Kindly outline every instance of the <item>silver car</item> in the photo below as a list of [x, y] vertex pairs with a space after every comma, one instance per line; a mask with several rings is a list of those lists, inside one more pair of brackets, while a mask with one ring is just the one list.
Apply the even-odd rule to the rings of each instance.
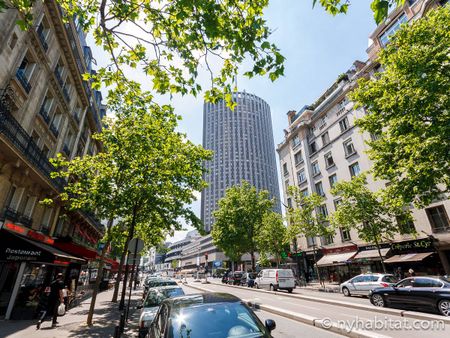
[[143, 304], [139, 320], [139, 338], [142, 338], [147, 336], [149, 328], [158, 310], [160, 303], [165, 299], [184, 295], [184, 292], [181, 287], [177, 286], [160, 286], [162, 287], [151, 288], [149, 289]]
[[368, 296], [370, 291], [376, 288], [393, 286], [397, 281], [394, 275], [390, 274], [369, 273], [371, 274], [363, 274], [356, 276], [345, 282], [340, 285], [340, 289], [342, 293], [346, 296], [357, 295], [361, 295]]

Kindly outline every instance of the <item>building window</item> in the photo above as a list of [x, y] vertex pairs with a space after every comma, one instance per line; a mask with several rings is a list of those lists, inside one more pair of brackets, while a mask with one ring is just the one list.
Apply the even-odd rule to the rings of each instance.
[[335, 165], [332, 155], [332, 154], [333, 153], [329, 152], [325, 154], [324, 157], [326, 165], [326, 167], [327, 169]]
[[309, 192], [308, 194], [308, 188], [306, 188], [300, 191], [301, 195], [303, 198], [308, 196]]
[[330, 143], [330, 140], [328, 131], [326, 132], [324, 134], [323, 133], [321, 137], [322, 139], [322, 145], [324, 146]]
[[292, 140], [292, 147], [295, 148], [300, 145], [301, 141], [300, 142], [300, 137], [297, 135], [295, 135]]
[[445, 209], [443, 205], [441, 205], [436, 207], [428, 208], [426, 210], [427, 215], [432, 228], [433, 232], [443, 232], [448, 231], [450, 230], [450, 226], [448, 216]]
[[349, 124], [347, 116], [345, 117], [339, 121], [339, 124], [341, 132], [342, 132], [346, 131], [349, 127]]
[[317, 210], [318, 214], [323, 215], [321, 216], [326, 217], [328, 216], [328, 212], [327, 208], [325, 204], [324, 204], [320, 206], [319, 206]]
[[16, 72], [16, 77], [19, 81], [27, 93], [29, 93], [31, 89], [30, 81], [36, 69], [37, 65], [36, 63], [32, 61], [31, 57], [27, 54], [28, 55], [25, 55]]
[[285, 191], [288, 192], [289, 184], [289, 180], [286, 180], [285, 183]]
[[294, 153], [294, 157], [295, 165], [299, 165], [299, 164], [303, 163], [303, 159], [301, 150], [299, 151], [295, 154]]
[[330, 186], [332, 189], [337, 182], [337, 176], [338, 175], [334, 174], [330, 176], [329, 175], [329, 180]]
[[353, 143], [351, 139], [347, 139], [343, 144], [344, 149], [346, 157], [348, 157], [355, 154], [356, 152]]
[[292, 208], [292, 199], [291, 198], [287, 198], [287, 202], [288, 208]]
[[356, 162], [355, 163], [349, 166], [349, 169], [351, 177], [358, 176], [360, 173], [360, 169], [359, 164], [360, 163]]
[[14, 49], [15, 45], [17, 44], [18, 38], [16, 34], [17, 33], [13, 33], [9, 41], [9, 45], [10, 49]]
[[310, 146], [310, 153], [312, 154], [316, 152], [317, 152], [317, 146], [315, 141], [314, 140], [311, 144], [310, 142], [309, 148]]
[[391, 37], [396, 31], [400, 29], [401, 24], [406, 22], [407, 18], [405, 14], [403, 14], [381, 35], [379, 39], [382, 46], [384, 47], [389, 41]]
[[323, 191], [323, 186], [321, 182], [317, 182], [315, 185], [315, 190], [317, 194], [321, 196], [325, 196], [324, 189]]
[[304, 169], [300, 169], [302, 170], [298, 171], [297, 175], [299, 183], [300, 184], [305, 182], [306, 180], [305, 170]]
[[371, 140], [374, 141], [378, 140], [380, 137], [380, 135], [371, 133], [370, 136]]
[[327, 235], [329, 236], [325, 236], [321, 237], [321, 241], [322, 245], [328, 245], [333, 244], [334, 241], [333, 236], [333, 235]]
[[336, 211], [337, 209], [339, 205], [339, 203], [340, 205], [342, 201], [341, 199], [337, 199], [333, 201], [335, 209]]
[[317, 161], [316, 161], [314, 162], [313, 162], [311, 166], [312, 166], [312, 170], [313, 176], [319, 175], [320, 174], [320, 170], [319, 165]]
[[39, 38], [41, 44], [45, 51], [49, 50], [48, 49], [48, 43], [50, 31], [50, 28], [45, 18], [45, 16], [41, 21], [36, 31]]
[[312, 247], [316, 245], [316, 242], [315, 237], [306, 237], [307, 242], [307, 246], [310, 247]]
[[399, 233], [402, 234], [410, 234], [415, 232], [415, 228], [414, 223], [413, 221], [409, 219], [405, 219], [402, 217], [397, 216], [396, 218], [398, 229], [399, 227]]
[[350, 241], [351, 239], [350, 233], [349, 229], [344, 228], [340, 228], [340, 230], [342, 242]]
[[319, 129], [323, 129], [326, 125], [327, 124], [326, 121], [326, 117], [322, 117], [319, 122]]
[[284, 176], [288, 176], [289, 174], [287, 166], [287, 163], [284, 163], [283, 166], [283, 172]]

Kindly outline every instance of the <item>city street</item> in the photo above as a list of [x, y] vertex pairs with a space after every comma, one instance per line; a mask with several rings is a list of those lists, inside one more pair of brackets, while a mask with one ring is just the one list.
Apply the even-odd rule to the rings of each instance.
[[[448, 337], [450, 330], [450, 324], [442, 322], [444, 317], [430, 315], [430, 318], [436, 319], [436, 322], [425, 320], [417, 320], [410, 318], [406, 318], [393, 314], [383, 314], [366, 310], [354, 309], [343, 306], [326, 304], [319, 302], [300, 299], [267, 293], [231, 287], [212, 283], [207, 285], [198, 283], [189, 283], [188, 286], [192, 286], [196, 288], [200, 288], [206, 291], [223, 292], [232, 294], [244, 300], [263, 305], [270, 306], [283, 311], [287, 311], [303, 315], [311, 316], [319, 320], [323, 320], [325, 328], [330, 323], [334, 323], [346, 330], [351, 331], [356, 327], [360, 331], [366, 331], [392, 337], [419, 337], [423, 338], [428, 337]], [[370, 305], [368, 300], [363, 298], [346, 298], [341, 295], [315, 292], [316, 296], [322, 298], [332, 298], [339, 297], [343, 301], [349, 300], [353, 302], [365, 301], [365, 305]], [[277, 325], [278, 329], [283, 330], [284, 329], [281, 325]], [[297, 293], [303, 294], [303, 291], [297, 289]]]

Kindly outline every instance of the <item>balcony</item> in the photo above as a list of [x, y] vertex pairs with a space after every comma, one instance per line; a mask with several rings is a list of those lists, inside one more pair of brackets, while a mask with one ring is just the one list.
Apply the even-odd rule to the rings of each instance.
[[44, 120], [47, 124], [50, 124], [50, 118], [47, 111], [46, 110], [45, 106], [43, 104], [40, 109], [39, 114]]
[[49, 123], [49, 128], [53, 135], [57, 138], [59, 134], [59, 132], [56, 127], [55, 127], [53, 123], [51, 123], [50, 125]]
[[48, 45], [41, 29], [40, 31], [38, 28], [37, 32], [40, 42], [42, 46], [45, 51], [46, 53], [48, 49]]
[[62, 77], [59, 71], [58, 72], [58, 68], [56, 68], [54, 72], [54, 74], [60, 86], [63, 87], [64, 83], [62, 79]]
[[16, 77], [28, 95], [31, 89], [31, 85], [30, 85], [26, 76], [25, 75], [25, 71], [22, 69], [18, 69], [16, 73]]
[[33, 221], [29, 216], [26, 216], [14, 209], [10, 207], [6, 207], [3, 212], [0, 218], [0, 219], [4, 220], [8, 220], [15, 223], [24, 225], [25, 226], [31, 228]]
[[51, 178], [51, 173], [55, 171], [54, 166], [49, 161], [46, 155], [41, 150], [34, 141], [27, 133], [13, 116], [9, 112], [8, 107], [0, 99], [0, 133], [5, 136], [20, 153], [48, 179], [57, 190], [62, 191], [66, 183], [64, 179], [60, 178]]
[[103, 225], [93, 213], [86, 211], [79, 211], [79, 212], [84, 218], [88, 220], [90, 224], [95, 226], [95, 227], [99, 232], [103, 234], [105, 230], [104, 226]]
[[33, 221], [32, 218], [29, 217], [24, 215], [21, 215], [18, 223], [19, 223], [27, 227], [31, 228], [32, 226]]

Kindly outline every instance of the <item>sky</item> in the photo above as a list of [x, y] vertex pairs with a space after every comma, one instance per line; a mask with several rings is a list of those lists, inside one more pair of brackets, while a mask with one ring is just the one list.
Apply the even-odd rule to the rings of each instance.
[[[356, 59], [364, 62], [367, 58], [368, 36], [376, 27], [370, 8], [370, 0], [353, 0], [347, 14], [334, 17], [326, 12], [318, 5], [313, 9], [311, 0], [271, 0], [269, 6], [265, 11], [265, 18], [273, 33], [270, 40], [276, 44], [286, 58], [284, 76], [273, 83], [266, 77], [248, 79], [239, 75], [237, 80], [238, 90], [245, 90], [262, 98], [270, 105], [271, 109], [275, 146], [282, 142], [284, 137], [284, 130], [288, 125], [287, 115], [288, 110], [298, 110], [306, 104], [312, 104], [336, 79], [338, 75], [348, 70]], [[192, 142], [202, 144], [203, 97], [186, 96], [173, 98], [170, 103], [175, 107], [175, 112], [183, 117], [178, 129], [185, 133]], [[167, 241], [172, 242], [183, 239], [190, 227], [185, 226], [186, 231], [179, 231]], [[200, 194], [197, 201], [190, 206], [199, 217], [200, 215]], [[93, 48], [94, 58], [102, 54], [90, 39], [89, 43]], [[137, 71], [131, 75], [142, 83], [146, 82], [144, 77]], [[244, 63], [240, 70], [243, 74], [249, 67]]]

